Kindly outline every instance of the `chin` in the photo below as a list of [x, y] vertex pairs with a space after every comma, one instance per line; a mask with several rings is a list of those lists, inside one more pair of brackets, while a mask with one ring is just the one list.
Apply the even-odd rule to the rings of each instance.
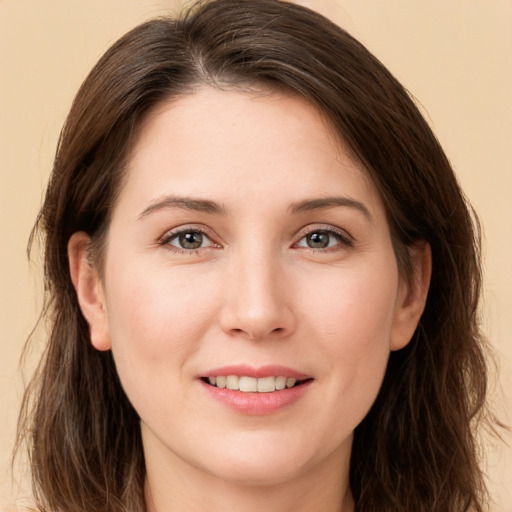
[[279, 440], [263, 439], [257, 441], [253, 438], [253, 443], [238, 444], [239, 450], [236, 444], [231, 445], [231, 450], [224, 450], [215, 458], [216, 462], [214, 465], [209, 464], [208, 472], [226, 481], [245, 486], [269, 486], [278, 485], [294, 479], [303, 474], [316, 465], [319, 452], [313, 452], [306, 450], [304, 443]]
[[219, 467], [213, 468], [212, 474], [226, 482], [230, 482], [239, 486], [256, 487], [269, 487], [282, 484], [295, 479], [299, 475], [306, 469], [298, 465], [292, 461], [287, 462], [283, 461], [277, 463], [272, 459], [264, 461], [239, 460], [235, 461], [231, 460]]

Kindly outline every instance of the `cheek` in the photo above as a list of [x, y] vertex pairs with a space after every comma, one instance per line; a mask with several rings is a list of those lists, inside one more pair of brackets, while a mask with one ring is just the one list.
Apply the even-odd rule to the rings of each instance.
[[192, 353], [198, 350], [205, 333], [209, 328], [216, 311], [218, 299], [211, 293], [206, 294], [197, 289], [198, 285], [212, 289], [213, 284], [203, 279], [194, 279], [184, 270], [173, 271], [157, 266], [143, 265], [136, 261], [123, 265], [117, 259], [118, 265], [112, 265], [109, 276], [110, 280], [106, 287], [107, 293], [109, 328], [113, 352], [121, 379], [125, 386], [142, 390], [147, 383], [159, 379], [163, 380], [161, 386], [171, 385], [179, 379], [184, 365]]
[[396, 269], [391, 266], [387, 266], [379, 271], [369, 271], [365, 268], [357, 269], [341, 270], [337, 274], [322, 276], [316, 276], [315, 282], [317, 293], [311, 293], [311, 287], [308, 294], [306, 285], [302, 296], [306, 297], [307, 307], [318, 320], [314, 323], [323, 331], [322, 338], [342, 338], [341, 343], [334, 343], [338, 347], [355, 345], [363, 350], [370, 347], [375, 343], [387, 343], [389, 349], [390, 337], [397, 297], [398, 283], [398, 277]]
[[201, 276], [185, 267], [168, 267], [160, 262], [151, 266], [151, 260], [143, 256], [124, 263], [118, 260], [111, 267], [106, 288], [109, 307], [109, 320], [112, 333], [120, 329], [139, 333], [145, 340], [160, 339], [173, 339], [174, 343], [179, 344], [182, 338], [188, 338], [191, 333], [202, 327], [202, 320], [210, 315], [211, 309], [215, 307], [215, 298], [211, 291], [213, 289], [212, 276], [205, 275]]
[[364, 271], [347, 273], [340, 277], [338, 287], [326, 281], [323, 293], [312, 296], [309, 301], [309, 312], [311, 335], [316, 331], [317, 347], [326, 357], [328, 367], [326, 374], [332, 381], [332, 385], [338, 387], [338, 393], [344, 394], [349, 401], [355, 405], [357, 409], [370, 407], [380, 387], [390, 353], [391, 335], [395, 310], [398, 278], [396, 270], [391, 266], [379, 272], [370, 272]]

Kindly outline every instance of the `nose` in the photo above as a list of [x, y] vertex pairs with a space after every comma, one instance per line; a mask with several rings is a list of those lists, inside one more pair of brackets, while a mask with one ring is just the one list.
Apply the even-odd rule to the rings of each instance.
[[291, 279], [277, 258], [264, 254], [253, 254], [245, 258], [240, 256], [230, 266], [230, 271], [224, 284], [225, 288], [224, 301], [220, 316], [221, 329], [229, 335], [251, 340], [261, 340], [286, 338], [294, 332], [296, 325], [296, 318], [293, 306], [293, 295]]

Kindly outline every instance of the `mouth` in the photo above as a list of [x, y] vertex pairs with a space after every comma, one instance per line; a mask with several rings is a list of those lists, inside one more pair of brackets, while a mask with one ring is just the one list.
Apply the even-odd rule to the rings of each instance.
[[312, 376], [285, 366], [271, 364], [255, 367], [248, 365], [242, 364], [215, 368], [197, 376], [208, 396], [239, 414], [251, 416], [264, 416], [286, 410], [306, 395], [310, 395], [309, 390], [314, 380]]
[[242, 375], [220, 375], [218, 376], [201, 377], [202, 381], [211, 386], [222, 389], [225, 389], [247, 393], [271, 393], [297, 387], [302, 385], [314, 379], [308, 378], [301, 379], [293, 377], [279, 376], [270, 376], [258, 378]]

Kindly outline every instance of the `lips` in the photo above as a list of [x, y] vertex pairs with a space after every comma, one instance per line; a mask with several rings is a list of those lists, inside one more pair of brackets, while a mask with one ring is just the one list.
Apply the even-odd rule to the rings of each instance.
[[256, 378], [272, 377], [283, 376], [287, 378], [294, 378], [298, 380], [304, 380], [312, 377], [291, 368], [279, 365], [265, 365], [256, 368], [248, 365], [232, 365], [213, 369], [201, 374], [201, 377], [210, 377], [234, 375], [241, 376], [246, 376]]
[[293, 377], [277, 376], [273, 376], [258, 378], [246, 376], [230, 375], [225, 376], [209, 376], [205, 382], [222, 389], [226, 388], [230, 390], [238, 390], [242, 392], [252, 392], [265, 393], [278, 391], [293, 387], [303, 382]]
[[273, 413], [297, 401], [309, 388], [314, 378], [285, 366], [269, 365], [255, 368], [244, 365], [238, 365], [214, 369], [200, 376], [200, 380], [210, 396], [240, 413], [252, 415], [265, 415]]

